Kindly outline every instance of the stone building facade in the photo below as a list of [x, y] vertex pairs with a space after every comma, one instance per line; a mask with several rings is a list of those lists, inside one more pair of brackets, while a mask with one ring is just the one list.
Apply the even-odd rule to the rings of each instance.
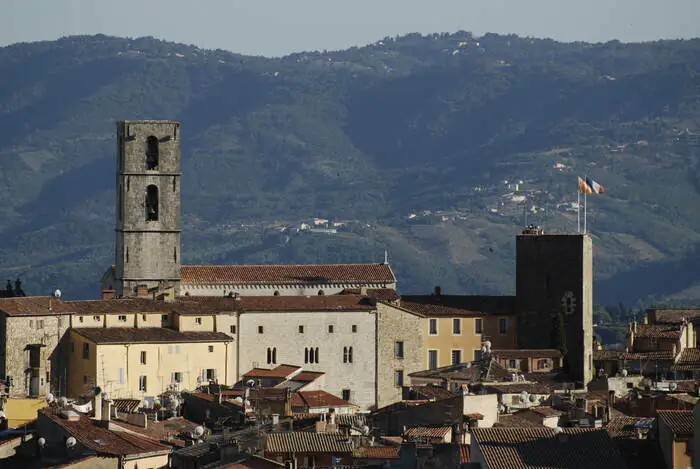
[[173, 121], [119, 121], [117, 125], [117, 153], [118, 157], [115, 280], [116, 295], [133, 296], [137, 285], [144, 285], [149, 288], [171, 286], [178, 292], [180, 276], [180, 238], [181, 186], [179, 133], [180, 123]]
[[592, 312], [593, 305], [592, 242], [589, 234], [545, 234], [539, 229], [525, 231], [516, 237], [516, 306], [518, 313], [518, 347], [530, 349], [546, 349], [555, 348], [553, 326], [563, 319], [565, 334], [565, 341], [568, 352], [565, 359], [568, 363], [570, 376], [586, 385], [592, 377], [592, 355], [593, 351]]

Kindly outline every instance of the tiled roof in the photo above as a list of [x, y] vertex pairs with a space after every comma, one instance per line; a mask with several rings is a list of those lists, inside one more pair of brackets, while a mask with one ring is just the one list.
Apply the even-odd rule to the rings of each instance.
[[302, 432], [289, 432], [285, 433], [272, 433], [267, 436], [265, 447], [265, 452], [274, 454], [285, 453], [331, 453], [333, 454], [352, 453], [352, 443], [340, 433], [324, 433]]
[[550, 406], [537, 406], [526, 409], [544, 417], [560, 417], [563, 413], [562, 411], [555, 409]]
[[376, 309], [372, 300], [358, 295], [315, 295], [313, 296], [251, 296], [241, 297], [240, 304], [243, 309], [249, 311], [363, 311], [367, 311]]
[[451, 317], [478, 316], [491, 314], [498, 315], [515, 315], [515, 297], [508, 297], [504, 296], [494, 297], [472, 296], [435, 295], [421, 296], [407, 296], [403, 295], [401, 299], [401, 308], [429, 317]]
[[259, 368], [254, 368], [248, 372], [242, 375], [245, 377], [258, 377], [279, 378], [283, 379], [288, 377], [296, 372], [302, 370], [302, 367], [291, 365], [281, 364], [273, 369]]
[[88, 417], [79, 414], [79, 420], [70, 421], [59, 416], [55, 408], [45, 408], [38, 411], [62, 427], [82, 445], [94, 451], [100, 455], [125, 456], [159, 452], [168, 453], [171, 447], [162, 444], [157, 441], [147, 437], [134, 435], [126, 432], [110, 430], [99, 425]]
[[669, 350], [658, 350], [660, 351], [640, 352], [624, 352], [620, 354], [620, 360], [649, 360], [672, 361], [674, 357], [673, 351]]
[[398, 459], [400, 447], [396, 446], [372, 446], [370, 447], [363, 447], [359, 448], [355, 455], [355, 457], [363, 459]]
[[556, 436], [554, 429], [546, 428], [476, 428], [472, 434], [472, 444], [478, 444], [479, 450], [489, 469], [555, 469], [626, 468], [625, 463], [619, 451], [606, 431], [601, 429], [564, 428], [560, 437]]
[[201, 285], [208, 284], [241, 285], [255, 284], [260, 285], [296, 285], [341, 284], [345, 283], [356, 284], [384, 284], [395, 283], [396, 279], [388, 264], [310, 264], [306, 265], [212, 265], [204, 266], [190, 265], [181, 267], [181, 280], [183, 285]]
[[553, 390], [553, 388], [547, 385], [538, 383], [516, 383], [508, 384], [504, 383], [500, 384], [491, 384], [483, 386], [487, 393], [510, 394], [518, 394], [524, 391], [530, 394], [550, 394]]
[[491, 354], [499, 358], [511, 359], [526, 358], [562, 358], [562, 354], [559, 350], [551, 349], [497, 349], [491, 350]]
[[449, 390], [442, 387], [436, 386], [412, 386], [409, 390], [410, 397], [413, 399], [422, 399], [437, 400], [448, 399], [457, 396], [457, 394]]
[[653, 422], [655, 418], [637, 417], [633, 417], [625, 415], [620, 415], [610, 420], [610, 421], [605, 428], [607, 430], [611, 437], [624, 439], [631, 438], [637, 438], [637, 431], [635, 425], [640, 426], [650, 426]]
[[495, 428], [501, 427], [516, 428], [544, 428], [544, 425], [528, 419], [521, 415], [515, 414], [502, 414], [498, 416], [498, 421], [494, 425]]
[[322, 372], [307, 371], [303, 371], [296, 375], [291, 380], [299, 382], [311, 382], [315, 380], [324, 375], [324, 373]]
[[93, 342], [99, 344], [149, 343], [177, 343], [200, 342], [228, 342], [232, 340], [228, 335], [220, 332], [214, 332], [204, 331], [200, 332], [188, 331], [177, 331], [166, 328], [75, 328], [74, 331]]
[[659, 420], [665, 424], [674, 434], [676, 437], [683, 438], [692, 437], [694, 425], [693, 422], [693, 411], [677, 410], [659, 410], [657, 413]]
[[43, 297], [26, 297], [4, 298], [0, 299], [0, 310], [10, 316], [31, 315], [68, 314], [61, 309], [62, 302], [58, 299], [54, 297], [45, 296]]
[[700, 349], [696, 348], [686, 348], [682, 350], [682, 351], [677, 361], [676, 360], [676, 365], [691, 365], [700, 366]]
[[112, 420], [112, 425], [124, 428], [130, 431], [138, 433], [159, 441], [167, 442], [172, 445], [184, 446], [185, 441], [176, 437], [191, 433], [198, 425], [198, 424], [181, 417], [176, 417], [158, 421], [149, 421], [146, 428], [139, 426], [120, 420]]
[[680, 326], [676, 325], [656, 324], [651, 325], [645, 324], [636, 324], [636, 331], [634, 334], [635, 338], [654, 338], [661, 339], [676, 340], [680, 338], [681, 334]]
[[137, 399], [113, 399], [113, 408], [120, 412], [129, 413], [133, 413], [138, 409], [141, 404], [141, 400]]
[[407, 409], [427, 404], [431, 402], [430, 400], [406, 400], [402, 401], [398, 401], [380, 408], [372, 412], [372, 415], [379, 415], [384, 413], [398, 411]]
[[601, 350], [593, 349], [593, 360], [616, 360], [620, 359], [622, 351], [608, 350]]
[[462, 444], [460, 446], [460, 463], [466, 463], [471, 462], [470, 445]]
[[700, 309], [648, 309], [646, 313], [651, 315], [656, 323], [675, 324], [682, 324], [684, 319], [691, 321], [700, 317]]
[[291, 401], [293, 408], [306, 407], [312, 408], [321, 407], [343, 407], [354, 406], [354, 404], [340, 398], [322, 390], [317, 390], [315, 391], [300, 391], [294, 394]]
[[[402, 297], [395, 289], [389, 288], [380, 288], [378, 289], [366, 289], [366, 296], [378, 300], [393, 301], [398, 300]], [[342, 291], [341, 294], [353, 294], [357, 295], [361, 294], [361, 288], [347, 288]]]
[[442, 426], [438, 427], [415, 427], [407, 429], [403, 436], [405, 439], [410, 440], [417, 438], [429, 438], [442, 439], [446, 437], [453, 429], [449, 426]]

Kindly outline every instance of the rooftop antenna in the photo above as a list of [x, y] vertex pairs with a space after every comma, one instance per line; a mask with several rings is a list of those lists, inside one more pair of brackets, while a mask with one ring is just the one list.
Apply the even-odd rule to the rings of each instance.
[[386, 248], [384, 251], [384, 262], [383, 262], [386, 266], [388, 263], [388, 251]]

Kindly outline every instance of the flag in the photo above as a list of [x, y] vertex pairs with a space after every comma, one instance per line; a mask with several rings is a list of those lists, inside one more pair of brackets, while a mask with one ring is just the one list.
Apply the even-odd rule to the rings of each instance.
[[580, 177], [578, 177], [578, 190], [580, 193], [584, 193], [590, 195], [594, 194], [593, 193], [591, 186], [589, 186], [585, 180]]
[[586, 183], [591, 189], [594, 194], [602, 194], [605, 192], [604, 187], [595, 181], [589, 178], [586, 178]]

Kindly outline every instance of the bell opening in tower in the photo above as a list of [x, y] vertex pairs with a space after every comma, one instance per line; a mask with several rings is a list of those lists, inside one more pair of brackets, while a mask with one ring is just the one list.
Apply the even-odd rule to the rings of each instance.
[[155, 170], [158, 168], [159, 160], [159, 144], [158, 139], [154, 136], [149, 136], [147, 139], [146, 160], [146, 164], [147, 170]]
[[159, 217], [159, 213], [158, 189], [156, 185], [150, 185], [147, 187], [146, 194], [145, 206], [146, 210], [146, 221], [158, 221]]

